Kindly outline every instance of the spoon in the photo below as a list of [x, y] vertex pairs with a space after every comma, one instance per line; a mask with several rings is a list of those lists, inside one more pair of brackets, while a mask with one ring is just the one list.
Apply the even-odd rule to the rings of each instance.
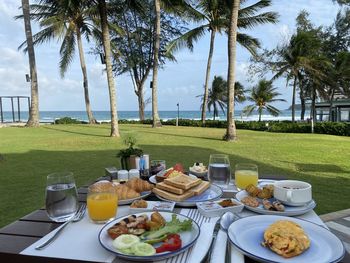
[[[235, 221], [240, 218], [239, 216], [234, 214], [231, 212], [227, 212], [221, 217], [220, 224], [221, 229], [227, 233], [229, 226]], [[231, 262], [231, 255], [230, 246], [230, 242], [231, 241], [227, 240], [226, 249], [225, 262]]]

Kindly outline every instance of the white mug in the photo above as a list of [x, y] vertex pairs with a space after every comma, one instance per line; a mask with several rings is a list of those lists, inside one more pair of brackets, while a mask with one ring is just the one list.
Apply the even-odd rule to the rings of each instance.
[[279, 181], [275, 182], [274, 187], [274, 197], [278, 200], [287, 205], [292, 206], [302, 206], [308, 203], [312, 200], [312, 187], [309, 183], [301, 181], [291, 180], [281, 180], [283, 181]]

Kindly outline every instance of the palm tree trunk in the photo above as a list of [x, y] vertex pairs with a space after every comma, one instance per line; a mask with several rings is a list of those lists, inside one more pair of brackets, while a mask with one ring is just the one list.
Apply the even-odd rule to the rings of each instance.
[[102, 33], [102, 38], [105, 56], [106, 67], [107, 75], [108, 87], [110, 100], [111, 122], [111, 132], [110, 137], [120, 137], [118, 122], [116, 99], [116, 90], [112, 71], [111, 56], [110, 38], [107, 19], [107, 15], [106, 4], [105, 0], [98, 0], [98, 3], [101, 21]]
[[234, 98], [235, 76], [236, 50], [237, 32], [237, 28], [238, 12], [240, 4], [240, 0], [233, 0], [233, 3], [231, 7], [231, 11], [229, 31], [228, 40], [228, 80], [228, 94], [227, 117], [227, 130], [224, 136], [224, 140], [228, 141], [232, 141], [237, 139], [236, 128], [234, 120]]
[[24, 22], [28, 53], [30, 70], [31, 88], [31, 102], [29, 114], [29, 118], [25, 126], [31, 127], [35, 127], [39, 126], [39, 102], [38, 85], [36, 65], [34, 47], [30, 20], [29, 5], [29, 0], [22, 0], [22, 6]]
[[89, 124], [96, 124], [96, 120], [93, 115], [90, 103], [88, 86], [88, 82], [86, 66], [83, 49], [81, 37], [81, 33], [79, 28], [77, 28], [76, 31], [77, 37], [77, 41], [79, 53], [80, 63], [83, 76], [83, 83], [85, 102], [86, 110], [89, 122]]
[[159, 118], [158, 109], [157, 89], [158, 69], [159, 59], [160, 37], [160, 0], [155, 0], [155, 12], [156, 16], [155, 23], [155, 27], [154, 48], [154, 59], [153, 64], [152, 91], [152, 106], [153, 128], [161, 127], [162, 125]]
[[139, 117], [140, 121], [144, 121], [145, 119], [145, 112], [144, 114], [145, 106], [143, 90], [143, 86], [141, 83], [140, 86], [138, 88], [138, 95], [137, 93], [138, 101], [139, 113]]
[[295, 75], [294, 80], [293, 86], [292, 101], [292, 122], [295, 122], [295, 100], [296, 90], [297, 78]]
[[259, 114], [259, 118], [258, 122], [261, 122], [262, 110], [260, 107], [258, 110]]
[[211, 67], [213, 52], [214, 48], [215, 34], [215, 30], [212, 29], [211, 32], [210, 46], [208, 59], [207, 63], [206, 76], [204, 90], [203, 102], [202, 109], [202, 113], [201, 118], [203, 127], [205, 124], [206, 118], [206, 114], [208, 99], [208, 94], [210, 75]]
[[299, 87], [300, 91], [299, 96], [300, 94], [301, 110], [301, 120], [304, 120], [305, 118], [306, 105], [305, 104], [305, 93], [303, 89], [302, 82], [303, 81], [299, 80]]

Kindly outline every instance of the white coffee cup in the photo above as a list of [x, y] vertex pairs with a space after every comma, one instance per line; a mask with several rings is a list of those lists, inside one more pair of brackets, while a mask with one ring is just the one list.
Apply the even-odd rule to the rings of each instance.
[[308, 203], [312, 200], [312, 187], [309, 183], [301, 181], [291, 180], [281, 180], [283, 181], [279, 181], [275, 182], [274, 187], [274, 197], [281, 202], [287, 205], [292, 206], [302, 206]]

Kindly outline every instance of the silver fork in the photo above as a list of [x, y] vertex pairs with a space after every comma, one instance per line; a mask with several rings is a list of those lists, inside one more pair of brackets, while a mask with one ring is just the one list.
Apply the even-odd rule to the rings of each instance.
[[43, 249], [54, 241], [62, 231], [68, 224], [72, 222], [76, 222], [80, 221], [83, 217], [85, 213], [86, 209], [86, 205], [85, 203], [81, 205], [76, 213], [70, 220], [66, 221], [56, 233], [50, 238], [46, 241], [34, 248], [37, 250], [39, 250]]

